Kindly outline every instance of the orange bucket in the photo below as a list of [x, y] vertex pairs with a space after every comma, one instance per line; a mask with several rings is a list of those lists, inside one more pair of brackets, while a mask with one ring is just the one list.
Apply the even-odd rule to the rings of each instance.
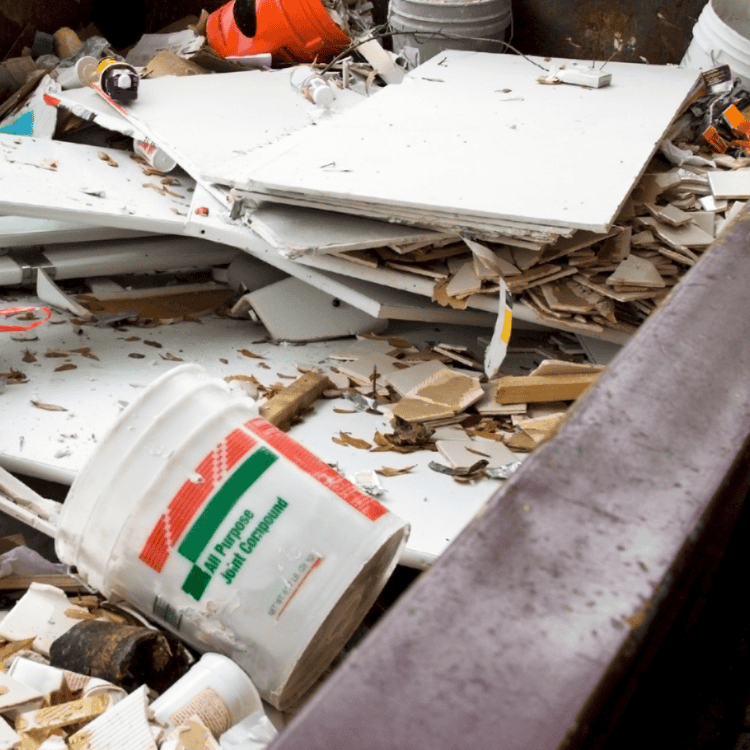
[[320, 0], [257, 0], [257, 33], [251, 39], [240, 32], [234, 19], [233, 11], [235, 0], [232, 0], [208, 16], [206, 31], [208, 43], [216, 52], [224, 57], [271, 53], [275, 61], [295, 63], [320, 62], [327, 61], [350, 45], [350, 38], [333, 22]]

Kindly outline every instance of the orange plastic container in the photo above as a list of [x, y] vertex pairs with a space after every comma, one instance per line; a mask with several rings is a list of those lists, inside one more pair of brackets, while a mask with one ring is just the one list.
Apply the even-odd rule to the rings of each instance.
[[235, 22], [233, 12], [235, 0], [232, 0], [208, 16], [206, 33], [209, 45], [223, 57], [271, 53], [275, 62], [323, 62], [329, 60], [350, 45], [349, 37], [333, 22], [320, 0], [257, 0], [257, 33], [251, 39], [240, 32]]

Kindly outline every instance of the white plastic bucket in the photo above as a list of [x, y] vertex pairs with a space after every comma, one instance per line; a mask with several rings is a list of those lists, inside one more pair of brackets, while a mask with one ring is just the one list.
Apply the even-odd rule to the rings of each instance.
[[296, 704], [334, 658], [361, 621], [394, 568], [407, 537], [408, 526], [286, 435], [258, 416], [254, 401], [234, 395], [223, 381], [208, 376], [198, 365], [181, 365], [155, 380], [124, 412], [85, 465], [64, 503], [55, 546], [60, 560], [76, 567], [80, 578], [109, 597], [121, 597], [199, 650], [223, 653], [242, 667], [266, 700], [282, 710]]
[[681, 68], [707, 70], [722, 64], [728, 64], [746, 87], [750, 87], [750, 8], [744, 0], [711, 0], [704, 8], [693, 30], [693, 38], [681, 62]]
[[424, 62], [445, 50], [450, 49], [495, 52], [505, 51], [501, 42], [506, 41], [512, 20], [511, 0], [391, 0], [389, 7], [389, 24], [395, 33], [392, 43], [394, 52], [400, 52], [407, 47], [419, 49], [420, 62]]

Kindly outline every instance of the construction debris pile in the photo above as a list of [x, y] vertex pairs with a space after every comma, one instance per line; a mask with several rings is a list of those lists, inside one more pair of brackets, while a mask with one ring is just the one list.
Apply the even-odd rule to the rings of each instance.
[[[668, 66], [573, 61], [447, 49], [416, 66], [379, 44], [369, 0], [305, 0], [315, 11], [308, 41], [247, 3], [191, 18], [120, 51], [92, 29], [36, 36], [33, 47], [0, 64], [0, 336], [0, 394], [18, 434], [0, 436], [0, 457], [18, 469], [55, 470], [74, 486], [64, 507], [78, 506], [86, 525], [28, 490], [0, 468], [0, 506], [57, 541], [92, 590], [74, 598], [48, 584], [34, 583], [0, 622], [0, 747], [37, 749], [262, 748], [274, 735], [260, 698], [296, 702], [338, 654], [397, 563], [426, 568], [532, 451], [549, 439], [623, 344], [660, 308], [750, 197], [750, 96], [726, 66], [703, 72]], [[235, 582], [263, 557], [254, 549], [297, 513], [317, 516], [295, 494], [305, 482], [323, 486], [354, 531], [291, 542], [263, 586], [242, 600]], [[109, 539], [105, 474], [112, 469], [114, 481], [153, 513], [145, 541], [118, 528], [119, 562], [137, 547], [135, 590], [122, 585], [122, 571], [94, 564], [98, 540]], [[218, 430], [204, 450], [180, 418], [198, 398], [208, 370], [211, 376], [205, 431]], [[270, 486], [271, 466], [296, 478], [293, 490], [273, 488], [271, 504], [238, 508], [249, 485]], [[377, 526], [395, 525], [360, 564], [336, 547]], [[335, 574], [341, 589], [317, 622], [306, 623], [316, 587]], [[196, 676], [207, 657], [241, 701], [225, 699], [222, 683], [203, 684]], [[99, 432], [120, 417], [144, 433], [130, 446], [128, 431]], [[241, 638], [261, 622], [271, 635], [245, 650]], [[177, 570], [174, 593], [159, 578], [154, 597], [144, 580]], [[282, 650], [282, 634], [306, 628], [310, 639]], [[149, 493], [175, 481], [162, 513]], [[183, 438], [192, 458], [168, 478]], [[138, 388], [155, 417], [138, 422]], [[215, 651], [195, 664], [194, 649], [215, 639]], [[112, 574], [114, 591], [134, 607], [103, 599]], [[243, 419], [224, 432], [223, 409]]]
[[[4, 613], [0, 625], [0, 656], [4, 667], [0, 674], [0, 747], [48, 750], [114, 748], [181, 750], [245, 748], [261, 750], [277, 733], [252, 682], [230, 659], [210, 652], [197, 660], [173, 635], [155, 629], [127, 607], [112, 605], [96, 594], [67, 595], [65, 590], [49, 584], [32, 582], [27, 591]], [[70, 579], [64, 584], [67, 590], [81, 589], [77, 581]], [[13, 591], [10, 580], [0, 579], [7, 595]]]

